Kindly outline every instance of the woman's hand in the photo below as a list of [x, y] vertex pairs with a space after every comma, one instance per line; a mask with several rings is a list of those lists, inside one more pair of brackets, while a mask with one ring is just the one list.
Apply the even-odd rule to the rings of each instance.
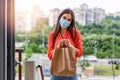
[[73, 47], [73, 46], [68, 39], [63, 39], [61, 40], [60, 40], [57, 46], [57, 48], [64, 48], [69, 47]]
[[60, 39], [56, 48], [62, 48], [64, 44], [64, 40], [62, 39], [61, 41]]
[[73, 47], [73, 46], [67, 38], [65, 41], [66, 46], [69, 47]]

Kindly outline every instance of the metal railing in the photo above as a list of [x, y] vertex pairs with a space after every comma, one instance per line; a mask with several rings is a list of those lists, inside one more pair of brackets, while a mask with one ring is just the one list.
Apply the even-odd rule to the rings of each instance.
[[42, 65], [38, 65], [37, 68], [39, 68], [41, 74], [42, 80], [44, 80], [43, 70]]
[[22, 80], [22, 63], [21, 65], [22, 61], [22, 52], [25, 51], [21, 48], [17, 49], [15, 49], [15, 52], [18, 52], [18, 62], [15, 62], [19, 65], [18, 68], [18, 79], [21, 80]]

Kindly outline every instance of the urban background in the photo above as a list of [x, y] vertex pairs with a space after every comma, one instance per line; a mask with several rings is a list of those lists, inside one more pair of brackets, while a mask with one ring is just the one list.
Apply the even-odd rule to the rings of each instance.
[[[76, 24], [77, 29], [79, 30], [83, 38], [83, 58], [82, 62], [81, 63], [82, 56], [79, 60], [80, 66], [84, 69], [85, 66], [90, 66], [95, 65], [95, 71], [96, 75], [103, 76], [112, 76], [113, 74], [112, 70], [110, 65], [113, 64], [114, 66], [115, 72], [115, 76], [119, 76], [120, 74], [120, 30], [120, 11], [119, 11], [115, 13], [106, 13], [104, 9], [98, 7], [90, 8], [89, 7], [87, 4], [81, 4], [80, 7], [74, 8], [73, 10], [75, 14]], [[49, 33], [53, 30], [54, 30], [57, 18], [59, 14], [63, 9], [56, 8], [49, 10], [49, 16], [46, 16], [42, 10], [39, 9], [41, 8], [37, 5], [33, 6], [33, 7], [31, 12], [27, 11], [18, 11], [15, 13], [16, 19], [15, 17], [16, 35], [16, 39], [15, 37], [16, 44], [16, 48], [22, 48], [24, 49], [25, 61], [29, 59], [32, 55], [47, 55], [47, 42]], [[91, 56], [96, 58], [95, 61], [91, 62], [86, 60], [84, 57], [88, 57], [86, 56]], [[96, 65], [96, 60], [100, 60], [97, 64], [99, 65]], [[112, 61], [111, 63], [111, 59], [114, 59], [113, 63]], [[24, 70], [23, 68], [23, 72], [24, 74]]]

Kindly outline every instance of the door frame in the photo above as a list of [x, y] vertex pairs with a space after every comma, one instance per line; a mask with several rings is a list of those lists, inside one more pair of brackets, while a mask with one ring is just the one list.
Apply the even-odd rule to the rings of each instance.
[[14, 0], [0, 0], [0, 80], [15, 80], [15, 17], [14, 12], [15, 14]]
[[5, 1], [4, 0], [0, 0], [0, 80], [6, 80], [7, 78], [6, 79], [7, 75], [6, 77], [7, 71], [7, 56], [6, 58], [7, 52], [6, 53], [7, 49], [7, 40], [6, 42], [7, 38], [6, 40], [7, 36], [4, 35], [8, 34], [5, 32], [7, 32], [6, 27], [7, 29], [6, 24], [6, 17], [7, 15], [5, 13]]

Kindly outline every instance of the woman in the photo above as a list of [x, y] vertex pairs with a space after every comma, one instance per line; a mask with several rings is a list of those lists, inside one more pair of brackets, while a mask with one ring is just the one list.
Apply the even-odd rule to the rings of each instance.
[[49, 34], [48, 41], [48, 58], [52, 61], [51, 66], [51, 76], [50, 80], [78, 80], [78, 77], [76, 73], [76, 68], [77, 58], [81, 56], [82, 54], [82, 38], [79, 32], [75, 27], [75, 17], [73, 11], [70, 9], [66, 9], [62, 11], [58, 17], [57, 23], [54, 31]]

